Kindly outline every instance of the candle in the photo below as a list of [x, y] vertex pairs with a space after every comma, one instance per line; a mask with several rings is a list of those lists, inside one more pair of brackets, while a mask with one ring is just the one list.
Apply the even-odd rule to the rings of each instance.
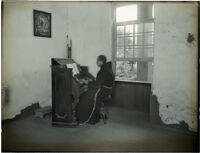
[[69, 42], [68, 39], [68, 35], [66, 36], [67, 38], [67, 46]]
[[70, 47], [72, 47], [72, 39], [70, 39]]

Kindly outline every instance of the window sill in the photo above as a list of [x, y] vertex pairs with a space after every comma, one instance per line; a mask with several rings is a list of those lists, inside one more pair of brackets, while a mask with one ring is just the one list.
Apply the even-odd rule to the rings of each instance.
[[152, 83], [152, 82], [138, 81], [124, 80], [120, 80], [116, 79], [115, 82], [118, 82], [129, 83], [142, 84], [146, 84], [151, 85]]

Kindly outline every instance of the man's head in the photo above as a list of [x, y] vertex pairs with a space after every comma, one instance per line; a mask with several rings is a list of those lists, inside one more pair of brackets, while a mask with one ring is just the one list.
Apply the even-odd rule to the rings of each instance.
[[98, 67], [100, 67], [104, 64], [105, 64], [107, 60], [106, 58], [107, 57], [103, 55], [99, 55], [97, 58], [97, 59], [96, 63]]

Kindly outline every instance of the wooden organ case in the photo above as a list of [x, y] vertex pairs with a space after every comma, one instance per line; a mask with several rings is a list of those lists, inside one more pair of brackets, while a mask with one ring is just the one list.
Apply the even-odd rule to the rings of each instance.
[[52, 58], [51, 61], [52, 81], [52, 125], [55, 126], [66, 126], [73, 127], [78, 125], [77, 121], [76, 120], [75, 114], [73, 113], [73, 109], [72, 105], [73, 101], [72, 90], [72, 69], [67, 68], [66, 64], [74, 62], [72, 59], [64, 59]]
[[[74, 127], [78, 126], [78, 124], [76, 114], [76, 106], [79, 101], [79, 96], [85, 92], [87, 91], [88, 86], [89, 82], [94, 81], [94, 77], [88, 72], [88, 67], [84, 66], [78, 66], [73, 59], [57, 58], [52, 58], [51, 60], [52, 82], [52, 125], [55, 126], [59, 126]], [[73, 75], [73, 73], [72, 68], [67, 67], [71, 64], [76, 64], [79, 72], [77, 75]]]

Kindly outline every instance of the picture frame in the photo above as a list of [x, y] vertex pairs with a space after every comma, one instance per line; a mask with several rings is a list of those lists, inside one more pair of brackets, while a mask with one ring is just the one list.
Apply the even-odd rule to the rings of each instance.
[[33, 10], [33, 21], [34, 27], [33, 25], [34, 29], [33, 28], [34, 32], [34, 36], [44, 37], [48, 37], [51, 38], [51, 13], [46, 12], [37, 10]]

